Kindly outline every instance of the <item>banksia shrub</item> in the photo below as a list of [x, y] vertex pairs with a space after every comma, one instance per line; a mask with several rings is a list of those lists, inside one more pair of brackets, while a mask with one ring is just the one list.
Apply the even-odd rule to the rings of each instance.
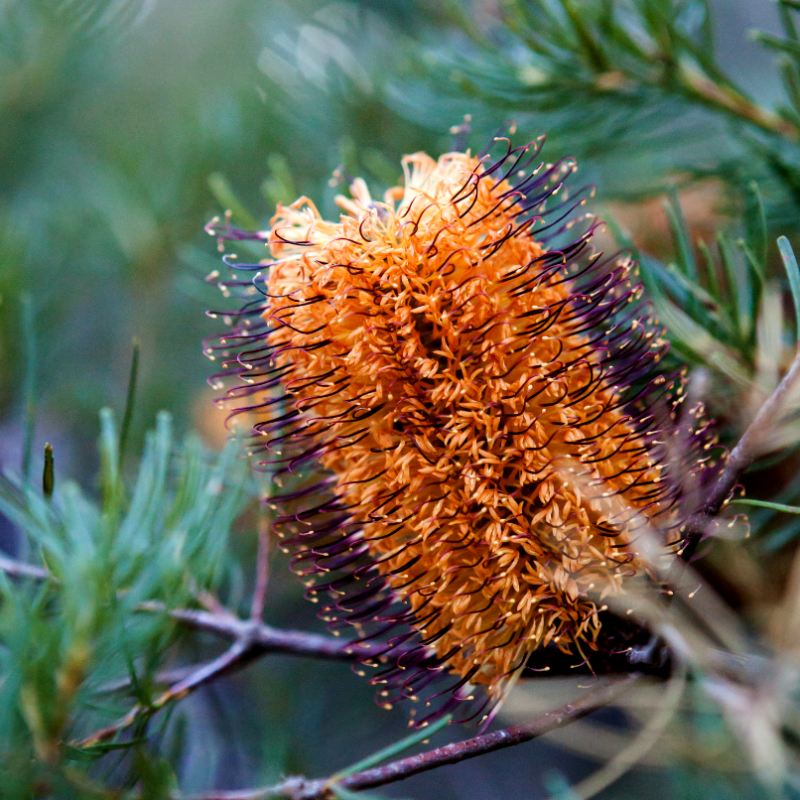
[[681, 381], [657, 373], [666, 345], [636, 282], [636, 266], [625, 253], [606, 257], [590, 247], [597, 220], [579, 212], [588, 192], [568, 197], [562, 181], [576, 168], [571, 159], [531, 169], [539, 144], [507, 149], [497, 160], [454, 151], [436, 161], [421, 153], [404, 158], [405, 184], [375, 202], [362, 181], [354, 181], [339, 222], [325, 222], [307, 197], [278, 209], [269, 232], [247, 234], [213, 222], [208, 230], [224, 238], [265, 239], [272, 257], [261, 264], [235, 265], [225, 289], [237, 288], [248, 295], [231, 331], [206, 349], [226, 362], [218, 378], [235, 378], [226, 401], [254, 417], [253, 449], [279, 485], [277, 526], [313, 601], [322, 600], [322, 616], [335, 628], [353, 625], [361, 638], [384, 644], [369, 653], [382, 704], [424, 696], [432, 706], [417, 722], [465, 705], [465, 718], [488, 715], [534, 650], [551, 647], [592, 664], [606, 597], [655, 579], [635, 542], [655, 532], [664, 551], [680, 548], [680, 528], [704, 474], [705, 428], [676, 437]]

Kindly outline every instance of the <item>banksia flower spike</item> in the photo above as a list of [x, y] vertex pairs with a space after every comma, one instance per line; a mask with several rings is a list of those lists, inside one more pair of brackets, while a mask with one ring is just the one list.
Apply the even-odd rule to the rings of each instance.
[[596, 650], [604, 598], [648, 578], [648, 567], [634, 545], [646, 527], [657, 530], [665, 549], [679, 547], [689, 485], [701, 485], [709, 440], [703, 427], [687, 436], [691, 469], [673, 469], [666, 444], [681, 395], [681, 378], [667, 380], [653, 369], [667, 348], [635, 278], [636, 265], [625, 255], [603, 256], [589, 246], [598, 221], [578, 213], [589, 192], [567, 197], [562, 183], [576, 167], [570, 159], [532, 169], [539, 143], [506, 150], [497, 160], [456, 152], [434, 160], [421, 153], [404, 158], [405, 184], [374, 202], [362, 180], [354, 180], [339, 222], [326, 222], [306, 197], [278, 210], [270, 231], [247, 234], [213, 221], [208, 230], [223, 239], [264, 239], [272, 258], [260, 264], [240, 265], [225, 257], [235, 276], [221, 285], [248, 295], [228, 334], [207, 346], [208, 354], [227, 360], [218, 378], [234, 377], [227, 400], [255, 417], [253, 447], [283, 492], [269, 500], [278, 508], [277, 527], [312, 600], [323, 602], [321, 615], [334, 628], [352, 626], [361, 637], [383, 645], [369, 650], [381, 704], [389, 705], [404, 697], [429, 701], [418, 724], [463, 705], [466, 718], [486, 718], [533, 652], [550, 646], [584, 661]]

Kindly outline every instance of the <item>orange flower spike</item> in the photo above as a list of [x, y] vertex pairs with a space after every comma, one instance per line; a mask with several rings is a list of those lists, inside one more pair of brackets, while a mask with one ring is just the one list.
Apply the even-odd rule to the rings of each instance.
[[[496, 163], [458, 152], [434, 160], [421, 153], [404, 158], [405, 188], [388, 191], [384, 202], [373, 202], [363, 181], [354, 181], [339, 223], [325, 222], [307, 198], [278, 209], [266, 238], [274, 260], [235, 269], [260, 269], [252, 283], [261, 295], [244, 306], [232, 336], [242, 347], [226, 371], [249, 382], [228, 392], [231, 399], [251, 398], [244, 410], [256, 415], [255, 440], [269, 455], [262, 463], [286, 489], [278, 524], [299, 573], [311, 579], [309, 595], [330, 597], [321, 614], [334, 626], [353, 624], [360, 635], [386, 642], [374, 682], [386, 685], [380, 703], [416, 696], [437, 679], [451, 677], [437, 714], [471, 703], [473, 716], [494, 705], [534, 650], [550, 645], [582, 657], [593, 651], [601, 624], [597, 605], [647, 570], [633, 543], [646, 526], [660, 530], [664, 545], [675, 544], [683, 516], [677, 502], [688, 491], [669, 469], [650, 401], [659, 387], [674, 399], [674, 384], [648, 375], [667, 347], [632, 281], [633, 263], [624, 255], [605, 259], [588, 245], [596, 220], [572, 242], [553, 247], [575, 223], [569, 214], [585, 201], [582, 194], [545, 209], [574, 165], [569, 160], [527, 172], [528, 148], [509, 149]], [[694, 432], [691, 446], [699, 453], [706, 430]], [[243, 233], [215, 227], [216, 235], [240, 239]]]

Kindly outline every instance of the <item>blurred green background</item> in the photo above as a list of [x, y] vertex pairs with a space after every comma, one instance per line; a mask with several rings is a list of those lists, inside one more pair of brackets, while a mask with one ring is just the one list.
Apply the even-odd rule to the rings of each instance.
[[20, 412], [21, 334], [18, 296], [26, 290], [34, 299], [38, 345], [39, 439], [51, 437], [58, 446], [61, 467], [95, 471], [86, 456], [95, 437], [97, 408], [123, 403], [132, 336], [141, 339], [142, 357], [135, 435], [140, 438], [158, 408], [170, 409], [181, 426], [191, 425], [211, 365], [202, 355], [201, 339], [216, 329], [203, 310], [223, 300], [201, 280], [219, 265], [213, 242], [201, 228], [222, 207], [208, 185], [223, 177], [264, 225], [278, 200], [291, 201], [300, 192], [315, 197], [329, 211], [334, 190], [326, 184], [339, 163], [385, 183], [399, 178], [399, 155], [409, 150], [445, 146], [447, 124], [437, 119], [427, 128], [404, 119], [381, 102], [378, 84], [384, 73], [409, 61], [398, 31], [417, 18], [414, 8], [403, 3], [376, 8], [354, 4], [233, 2], [49, 3], [35, 2], [4, 3], [0, 12], [0, 290], [3, 295], [0, 408], [4, 424], [3, 457], [13, 460]]
[[[517, 118], [520, 138], [548, 132], [547, 159], [572, 151], [581, 159], [581, 178], [598, 186], [598, 200], [614, 207], [654, 254], [668, 257], [673, 247], [667, 228], [631, 213], [628, 201], [662, 192], [668, 175], [725, 171], [735, 184], [757, 169], [723, 120], [667, 95], [641, 97], [611, 109], [577, 96], [540, 103], [521, 92], [494, 90], [482, 47], [498, 51], [523, 87], [538, 77], [519, 45], [499, 37], [495, 29], [503, 3], [394, 0], [264, 2], [259, 0], [0, 0], [0, 464], [17, 469], [22, 455], [26, 413], [22, 389], [26, 344], [20, 298], [31, 297], [36, 347], [35, 472], [45, 440], [55, 445], [57, 472], [93, 485], [99, 408], [124, 406], [133, 336], [141, 340], [141, 366], [130, 451], [137, 453], [158, 409], [171, 410], [178, 430], [198, 429], [211, 447], [220, 447], [224, 433], [205, 381], [213, 367], [202, 355], [201, 340], [220, 325], [203, 314], [206, 309], [225, 307], [225, 298], [203, 278], [220, 266], [215, 242], [202, 229], [212, 216], [240, 204], [260, 226], [266, 226], [276, 203], [308, 194], [326, 214], [335, 214], [330, 176], [338, 165], [380, 189], [400, 180], [399, 157], [422, 148], [435, 155], [451, 147], [450, 127], [472, 114], [472, 148], [479, 149], [506, 118]], [[182, 730], [185, 744], [174, 765], [184, 790], [258, 785], [290, 772], [324, 776], [403, 734], [404, 711], [381, 712], [372, 703], [373, 689], [342, 665], [274, 657], [187, 700], [172, 719], [174, 741]], [[542, 742], [389, 786], [385, 796], [472, 800], [543, 797], [559, 788], [559, 773], [574, 781], [593, 765]], [[719, 62], [759, 100], [770, 105], [780, 92], [772, 57], [746, 38], [749, 25], [775, 29], [776, 12], [770, 0], [718, 0], [715, 33]], [[639, 767], [603, 797], [748, 797], [754, 789], [746, 777], [717, 776], [707, 788], [690, 767]], [[279, 558], [274, 567], [266, 619], [287, 626], [322, 629]], [[716, 188], [698, 200], [692, 223], [713, 228], [735, 198]], [[254, 534], [246, 519], [234, 544], [245, 563], [254, 557]], [[210, 656], [215, 644], [186, 644], [185, 661]], [[488, 80], [475, 80], [465, 63]]]
[[[124, 0], [5, 0], [0, 7], [0, 184], [0, 418], [3, 424], [0, 457], [9, 462], [19, 458], [22, 356], [19, 296], [26, 291], [33, 297], [38, 345], [38, 440], [56, 440], [62, 468], [91, 475], [97, 408], [123, 405], [132, 337], [142, 340], [139, 403], [133, 429], [138, 441], [158, 408], [171, 409], [181, 427], [211, 411], [198, 402], [210, 365], [201, 355], [200, 339], [216, 330], [202, 312], [222, 299], [201, 280], [218, 265], [217, 252], [201, 226], [225, 206], [209, 187], [225, 181], [260, 224], [266, 225], [277, 201], [307, 194], [330, 215], [337, 190], [327, 182], [338, 165], [380, 187], [398, 180], [400, 155], [422, 149], [438, 154], [453, 143], [448, 130], [470, 112], [473, 122], [472, 146], [479, 150], [503, 120], [517, 118], [521, 137], [549, 133], [548, 159], [569, 151], [582, 158], [582, 179], [596, 183], [601, 200], [655, 189], [672, 165], [713, 167], [737, 149], [718, 122], [665, 96], [644, 115], [577, 103], [544, 111], [533, 100], [498, 93], [494, 104], [475, 96], [458, 63], [469, 43], [454, 27], [468, 13], [472, 24], [490, 25], [499, 12], [494, 2], [477, 3], [471, 11], [457, 3], [295, 0], [291, 2]], [[748, 22], [768, 28], [774, 5], [767, 0], [720, 3], [719, 59], [767, 102], [779, 91], [769, 56], [745, 38]]]

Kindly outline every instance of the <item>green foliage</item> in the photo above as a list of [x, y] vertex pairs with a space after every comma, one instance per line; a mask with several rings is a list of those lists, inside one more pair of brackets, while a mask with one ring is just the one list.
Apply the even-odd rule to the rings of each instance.
[[[354, 137], [395, 166], [407, 148], [438, 150], [447, 143], [446, 127], [433, 133], [393, 112], [378, 98], [378, 82], [405, 56], [408, 40], [393, 34], [376, 11], [355, 6], [328, 9], [326, 0], [266, 4], [257, 0], [198, 0], [189, 4], [150, 0], [12, 0], [0, 4], [0, 255], [0, 293], [6, 301], [0, 321], [0, 413], [13, 419], [23, 401], [8, 376], [22, 376], [21, 313], [17, 300], [25, 290], [33, 297], [38, 347], [37, 414], [40, 430], [57, 429], [69, 442], [83, 480], [91, 476], [92, 438], [98, 406], [124, 404], [132, 338], [140, 338], [142, 366], [138, 389], [139, 415], [131, 422], [130, 447], [140, 447], [147, 421], [163, 408], [172, 412], [181, 431], [192, 425], [189, 412], [209, 372], [200, 341], [216, 331], [202, 312], [219, 304], [219, 296], [201, 279], [218, 265], [203, 226], [212, 215], [235, 207], [219, 190], [226, 185], [249, 211], [248, 221], [265, 227], [278, 199], [291, 203], [300, 193], [315, 197], [330, 212], [336, 190], [327, 183], [341, 160], [341, 142]], [[367, 157], [353, 168], [374, 178], [369, 167], [381, 160]], [[200, 250], [207, 256], [201, 268], [185, 261]]]
[[[500, 5], [502, 24], [480, 34], [466, 21], [467, 11], [458, 17], [470, 42], [455, 48], [432, 48], [437, 70], [450, 70], [457, 90], [516, 116], [522, 129], [545, 128], [559, 146], [580, 158], [609, 164], [603, 175], [607, 188], [628, 196], [647, 189], [662, 178], [665, 170], [680, 165], [698, 167], [711, 155], [732, 157], [736, 151], [721, 135], [722, 128], [712, 115], [695, 113], [696, 107], [721, 112], [729, 119], [742, 120], [730, 112], [722, 97], [745, 97], [715, 65], [709, 13], [705, 0], [677, 2], [658, 0], [589, 0], [579, 3], [569, 0], [508, 0]], [[703, 81], [716, 88], [715, 99], [703, 97], [696, 88]], [[609, 160], [622, 158], [636, 169], [617, 172], [620, 165]]]
[[[79, 780], [69, 771], [108, 751], [108, 744], [81, 752], [65, 743], [98, 727], [121, 710], [102, 692], [105, 683], [128, 676], [131, 694], [145, 708], [153, 698], [153, 677], [177, 637], [173, 626], [163, 614], [139, 613], [144, 603], [160, 602], [166, 608], [186, 606], [201, 592], [213, 589], [225, 578], [226, 546], [229, 530], [248, 500], [248, 465], [234, 440], [219, 457], [210, 455], [193, 434], [180, 443], [173, 441], [171, 416], [163, 412], [147, 438], [135, 483], [128, 490], [119, 471], [118, 434], [110, 410], [102, 411], [99, 447], [101, 461], [100, 498], [92, 501], [74, 482], [60, 479], [51, 500], [13, 475], [0, 475], [0, 512], [16, 523], [27, 538], [29, 552], [47, 571], [42, 580], [0, 576], [0, 708], [0, 749], [4, 754], [2, 785], [7, 797], [22, 796], [21, 788], [41, 781], [60, 797], [59, 785], [72, 786], [69, 794], [81, 794]], [[140, 755], [133, 769], [156, 785], [162, 767]], [[142, 725], [123, 746], [132, 747], [146, 735]], [[21, 789], [17, 794], [9, 788], [9, 781]]]
[[[618, 227], [613, 226], [617, 239], [632, 251], [641, 265], [641, 274], [660, 320], [666, 327], [675, 350], [685, 362], [708, 366], [740, 387], [746, 387], [753, 378], [759, 347], [757, 328], [759, 315], [763, 314], [765, 260], [764, 256], [766, 233], [762, 226], [749, 230], [742, 238], [719, 233], [713, 249], [700, 239], [697, 244], [697, 254], [675, 194], [664, 204], [675, 244], [675, 260], [666, 264], [637, 248]], [[755, 184], [751, 190], [758, 196]], [[753, 252], [762, 253], [760, 260]]]
[[[789, 3], [779, 3], [784, 36], [754, 34], [756, 42], [781, 54], [773, 83], [780, 83], [788, 101], [774, 111], [763, 107], [719, 63], [710, 4], [704, 0], [504, 0], [497, 18], [477, 27], [470, 10], [479, 4], [450, 4], [451, 16], [464, 34], [460, 39], [428, 40], [427, 61], [433, 81], [448, 75], [447, 92], [452, 99], [468, 97], [486, 113], [513, 115], [523, 135], [531, 137], [547, 131], [556, 149], [577, 156], [590, 178], [601, 184], [603, 196], [631, 198], [665, 190], [667, 174], [722, 177], [743, 197], [754, 179], [758, 182], [771, 231], [800, 221], [800, 153], [798, 127], [798, 69], [796, 8]], [[430, 115], [443, 107], [436, 93], [421, 99]]]

